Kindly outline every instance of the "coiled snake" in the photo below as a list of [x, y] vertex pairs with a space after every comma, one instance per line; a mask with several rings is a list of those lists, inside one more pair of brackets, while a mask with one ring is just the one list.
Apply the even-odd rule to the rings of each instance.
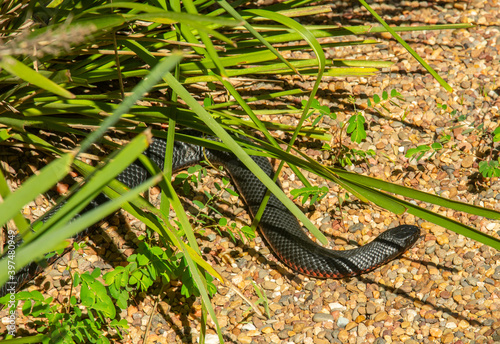
[[[318, 245], [308, 237], [295, 217], [275, 196], [271, 195], [259, 224], [260, 229], [267, 242], [281, 261], [292, 269], [305, 275], [323, 278], [341, 278], [358, 275], [372, 270], [387, 263], [402, 254], [416, 242], [420, 235], [420, 230], [417, 226], [403, 225], [387, 230], [369, 243], [359, 248], [341, 251], [327, 249]], [[209, 149], [205, 149], [197, 145], [176, 141], [174, 145], [173, 156], [173, 170], [177, 171], [206, 159], [215, 164], [221, 165], [228, 171], [240, 193], [248, 206], [252, 215], [256, 213], [267, 190], [260, 180], [232, 153]], [[136, 162], [128, 167], [116, 178], [129, 187], [137, 186], [150, 175], [140, 163]], [[163, 169], [166, 146], [166, 140], [158, 138], [154, 138], [152, 143], [145, 153], [149, 158]], [[33, 278], [35, 273], [40, 270], [31, 264], [16, 274], [16, 282], [19, 287]], [[267, 158], [259, 156], [251, 157], [271, 179], [274, 174], [273, 168]], [[1, 288], [0, 295], [6, 294], [4, 288]]]

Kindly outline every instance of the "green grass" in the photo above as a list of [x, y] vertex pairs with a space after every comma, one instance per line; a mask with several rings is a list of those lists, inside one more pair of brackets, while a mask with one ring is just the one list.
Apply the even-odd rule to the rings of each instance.
[[[305, 179], [299, 168], [312, 172], [337, 183], [363, 201], [373, 202], [397, 214], [408, 212], [497, 248], [499, 241], [464, 225], [393, 196], [398, 195], [499, 220], [498, 212], [453, 201], [386, 182], [321, 165], [295, 149], [294, 144], [299, 135], [327, 142], [331, 134], [314, 126], [320, 116], [336, 117], [320, 105], [315, 96], [323, 76], [370, 76], [391, 65], [386, 61], [354, 60], [328, 61], [323, 49], [378, 42], [371, 38], [327, 44], [321, 38], [371, 34], [386, 31], [397, 37], [396, 31], [466, 28], [470, 25], [406, 27], [388, 28], [379, 17], [382, 27], [359, 26], [347, 27], [303, 25], [293, 18], [330, 11], [328, 6], [309, 6], [310, 1], [289, 1], [267, 7], [233, 10], [243, 1], [228, 2], [224, 0], [118, 2], [108, 3], [100, 0], [22, 1], [6, 0], [0, 12], [0, 27], [5, 48], [0, 54], [0, 145], [17, 145], [42, 152], [52, 160], [40, 173], [29, 178], [16, 190], [9, 190], [6, 180], [12, 177], [3, 172], [0, 181], [0, 221], [3, 226], [10, 220], [26, 240], [11, 257], [0, 259], [0, 285], [7, 281], [11, 267], [16, 270], [64, 244], [64, 240], [121, 207], [147, 225], [149, 231], [158, 235], [157, 248], [141, 245], [143, 251], [134, 256], [126, 272], [135, 274], [134, 282], [124, 279], [125, 271], [117, 270], [106, 278], [107, 285], [96, 283], [94, 274], [76, 276], [75, 285], [92, 285], [94, 292], [72, 299], [65, 319], [54, 315], [62, 310], [37, 294], [38, 301], [46, 313], [46, 322], [37, 328], [38, 336], [22, 340], [72, 342], [84, 339], [106, 341], [108, 337], [95, 335], [112, 327], [120, 334], [127, 327], [115, 319], [115, 309], [99, 307], [96, 299], [109, 306], [111, 298], [117, 300], [117, 308], [127, 308], [126, 297], [138, 290], [147, 291], [155, 282], [181, 278], [185, 293], [201, 297], [204, 327], [207, 315], [213, 319], [221, 341], [222, 337], [210, 300], [214, 292], [212, 278], [223, 279], [200, 255], [193, 228], [172, 186], [169, 159], [173, 138], [231, 151], [288, 207], [322, 243], [327, 240], [288, 197], [254, 163], [249, 154], [264, 155], [282, 160], [278, 172], [286, 163], [304, 183], [303, 202], [309, 197], [323, 197]], [[151, 132], [168, 139], [166, 170], [163, 174], [154, 165], [148, 167], [158, 175], [134, 190], [127, 190], [113, 178], [146, 149]], [[22, 215], [23, 207], [54, 186], [72, 168], [87, 179], [82, 187], [71, 189], [69, 200], [48, 222], [31, 224]], [[311, 89], [288, 88], [281, 91], [248, 97], [232, 82], [236, 77], [256, 81], [289, 74], [316, 77]], [[346, 123], [338, 123], [337, 135], [350, 135], [354, 143], [364, 139], [363, 117], [357, 114]], [[118, 150], [96, 166], [91, 166], [78, 159], [98, 141], [108, 150]], [[113, 201], [74, 221], [70, 220], [99, 192], [105, 192]], [[79, 144], [68, 152], [44, 139], [43, 131], [76, 137]], [[162, 205], [158, 210], [138, 194], [154, 183], [159, 183], [162, 191]], [[268, 114], [300, 114], [299, 124], [295, 127], [260, 120], [260, 116]], [[295, 42], [289, 49], [309, 52], [314, 58], [303, 60], [285, 59], [273, 45]], [[220, 137], [219, 143], [175, 133], [176, 126], [193, 128]], [[139, 134], [128, 145], [120, 146], [103, 137], [117, 132]], [[284, 109], [255, 109], [251, 104], [264, 99], [285, 102]], [[159, 265], [156, 270], [147, 269], [148, 263], [161, 256], [176, 268]], [[273, 130], [281, 130], [291, 137], [284, 152]], [[213, 89], [231, 96], [231, 101], [216, 103], [212, 96]], [[257, 130], [266, 141], [254, 140], [253, 144], [235, 138], [234, 133], [254, 138]], [[448, 85], [414, 53], [415, 58], [448, 89]], [[91, 333], [83, 331], [90, 318], [100, 319]], [[296, 107], [288, 100], [290, 96], [302, 97], [302, 107]], [[344, 161], [349, 162], [349, 156], [366, 156], [367, 152], [349, 151]], [[65, 324], [51, 339], [50, 332], [57, 322]], [[169, 219], [169, 209], [174, 208], [178, 222]], [[87, 307], [86, 314], [78, 314], [79, 305]], [[376, 104], [390, 99], [385, 95]], [[165, 257], [157, 250], [161, 244]], [[5, 342], [21, 342], [19, 338]], [[120, 285], [127, 294], [120, 294]], [[411, 48], [397, 38], [411, 52]]]

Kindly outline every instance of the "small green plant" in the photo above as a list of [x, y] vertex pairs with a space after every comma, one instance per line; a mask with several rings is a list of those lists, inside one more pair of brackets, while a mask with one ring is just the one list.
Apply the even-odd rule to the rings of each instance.
[[[365, 160], [370, 156], [375, 156], [376, 152], [372, 149], [364, 150], [352, 148], [348, 148], [344, 146], [337, 150], [337, 161], [342, 167], [354, 165], [357, 161]], [[324, 143], [321, 150], [328, 151], [333, 151], [335, 150], [329, 143]]]
[[[418, 161], [424, 157], [427, 152], [431, 154], [426, 158], [428, 159], [432, 158], [437, 152], [443, 149], [443, 145], [451, 140], [451, 135], [446, 133], [450, 130], [457, 128], [457, 126], [445, 129], [439, 136], [437, 141], [429, 144], [423, 144], [413, 148], [408, 149], [405, 156], [410, 159], [414, 159]], [[462, 116], [456, 117], [457, 113], [456, 109], [449, 111], [448, 105], [439, 103], [435, 105], [441, 112], [441, 114], [446, 114], [444, 113], [449, 112], [450, 116], [455, 118], [456, 121], [460, 121], [466, 118], [461, 119]]]
[[271, 317], [270, 315], [269, 300], [267, 297], [266, 293], [260, 288], [259, 288], [255, 282], [252, 282], [254, 289], [259, 298], [255, 305], [257, 305], [261, 304], [264, 308], [268, 319]]
[[396, 107], [403, 110], [403, 114], [402, 119], [403, 121], [406, 116], [408, 112], [403, 108], [401, 103], [405, 101], [405, 99], [396, 89], [392, 89], [389, 94], [387, 91], [383, 91], [381, 95], [375, 94], [373, 96], [373, 103], [369, 98], [367, 101], [367, 106], [372, 109], [380, 113], [380, 114], [384, 114], [384, 112], [388, 114], [392, 113], [390, 107]]
[[[322, 150], [327, 151], [335, 151], [337, 160], [342, 166], [351, 165], [358, 159], [365, 159], [369, 156], [374, 156], [375, 152], [371, 149], [367, 150], [363, 150], [352, 148], [349, 149], [343, 145], [341, 149], [332, 146], [328, 143], [323, 143]], [[352, 115], [346, 123], [339, 122], [339, 126], [343, 129], [339, 131], [340, 138], [339, 141], [340, 143], [342, 134], [344, 127], [349, 136], [351, 141], [358, 144], [366, 138], [366, 132], [364, 127], [365, 119], [361, 112], [356, 112], [356, 114]], [[327, 106], [320, 105], [319, 101], [315, 99], [311, 103], [311, 109], [307, 116], [310, 120], [314, 114], [319, 114], [311, 122], [314, 127], [325, 115], [333, 120], [337, 120], [337, 115], [331, 111]], [[322, 188], [305, 187], [292, 192], [294, 198], [302, 196], [301, 204], [305, 204], [308, 198], [311, 197], [311, 205], [324, 197]], [[350, 101], [355, 107], [355, 100], [351, 95]], [[302, 99], [302, 105], [305, 106], [307, 101]]]
[[417, 146], [416, 148], [412, 148], [408, 149], [406, 154], [405, 157], [412, 159], [420, 160], [427, 152], [431, 152], [430, 159], [437, 152], [443, 148], [443, 143], [447, 142], [449, 140], [449, 136], [443, 136], [440, 138], [440, 142], [435, 142], [429, 145], [425, 144]]
[[298, 189], [294, 189], [290, 191], [294, 199], [301, 198], [302, 206], [306, 203], [309, 198], [310, 200], [310, 204], [314, 204], [315, 202], [319, 201], [325, 197], [329, 193], [329, 189], [325, 186], [321, 187], [317, 186], [312, 186], [310, 187], [305, 187]]
[[[222, 230], [226, 230], [235, 242], [236, 239], [235, 234], [238, 234], [241, 238], [245, 237], [248, 241], [256, 237], [255, 231], [248, 226], [244, 226], [238, 230], [236, 222], [226, 220], [228, 219], [213, 205], [222, 199], [222, 195], [224, 191], [233, 196], [239, 197], [238, 193], [229, 187], [230, 181], [223, 176], [221, 185], [215, 181], [214, 186], [218, 192], [214, 195], [206, 191], [204, 192], [205, 202], [196, 199], [192, 201], [197, 210], [196, 214], [193, 214], [194, 220], [199, 226], [203, 230], [207, 228], [214, 228], [220, 234]], [[174, 185], [181, 185], [185, 195], [189, 195], [193, 184], [197, 186], [201, 182], [201, 178], [207, 175], [206, 169], [200, 165], [189, 167], [186, 173], [180, 173], [175, 177]], [[220, 216], [218, 221], [214, 221], [214, 213]]]
[[[479, 172], [485, 177], [500, 177], [500, 156], [495, 161], [492, 156], [493, 152], [491, 151], [490, 155], [487, 160], [482, 160], [484, 161], [479, 162]], [[493, 142], [500, 142], [500, 125], [491, 133]]]
[[194, 166], [190, 166], [187, 170], [187, 172], [183, 172], [178, 174], [173, 182], [174, 186], [182, 185], [183, 192], [185, 196], [189, 195], [192, 189], [192, 183], [196, 186], [200, 183], [202, 178], [207, 175], [207, 170], [200, 165], [196, 165]]
[[351, 140], [351, 141], [355, 142], [359, 144], [363, 140], [366, 138], [366, 132], [364, 128], [365, 120], [364, 116], [359, 112], [350, 117], [348, 121], [348, 125], [346, 129], [346, 133], [350, 134]]
[[[317, 99], [313, 99], [311, 102], [311, 106], [308, 114], [306, 115], [306, 119], [312, 120], [311, 121], [311, 126], [313, 127], [317, 125], [324, 116], [326, 116], [334, 120], [338, 117], [336, 114], [330, 111], [329, 107], [324, 105], [321, 105]], [[303, 107], [305, 107], [307, 103], [307, 99], [306, 101], [305, 99], [301, 101]], [[314, 119], [312, 119], [314, 114], [318, 114], [317, 115]]]
[[483, 161], [479, 162], [479, 172], [485, 177], [489, 177], [487, 178], [494, 177], [500, 177], [500, 158], [499, 160]]
[[[16, 294], [15, 310], [20, 301], [24, 301], [22, 311], [25, 316], [31, 316], [37, 318], [31, 325], [41, 336], [39, 340], [43, 343], [82, 343], [87, 342], [101, 344], [110, 343], [110, 339], [102, 334], [104, 330], [123, 339], [122, 332], [128, 328], [127, 320], [117, 318], [116, 307], [126, 308], [126, 304], [115, 303], [115, 300], [111, 294], [109, 288], [97, 279], [101, 274], [100, 269], [96, 269], [90, 273], [86, 272], [83, 274], [73, 273], [72, 289], [81, 286], [80, 297], [71, 295], [66, 304], [55, 303], [52, 297], [44, 298], [40, 291], [23, 291]], [[7, 304], [7, 300], [10, 296], [9, 294], [0, 300], [0, 304]]]

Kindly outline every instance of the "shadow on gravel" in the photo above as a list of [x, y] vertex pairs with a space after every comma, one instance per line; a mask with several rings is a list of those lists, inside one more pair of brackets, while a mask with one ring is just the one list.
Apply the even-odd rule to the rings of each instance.
[[[380, 288], [385, 290], [386, 292], [390, 292], [394, 294], [398, 294], [404, 297], [412, 303], [419, 302], [431, 306], [433, 310], [440, 311], [449, 315], [456, 319], [465, 320], [470, 324], [474, 326], [480, 326], [482, 325], [480, 321], [463, 316], [459, 313], [452, 310], [444, 306], [440, 306], [436, 304], [427, 301], [423, 301], [416, 297], [410, 295], [410, 293], [404, 291], [399, 288], [392, 287], [384, 285], [379, 284], [375, 281], [363, 276], [358, 276], [358, 279], [364, 283], [377, 284]], [[422, 322], [426, 322], [426, 318], [422, 318]]]

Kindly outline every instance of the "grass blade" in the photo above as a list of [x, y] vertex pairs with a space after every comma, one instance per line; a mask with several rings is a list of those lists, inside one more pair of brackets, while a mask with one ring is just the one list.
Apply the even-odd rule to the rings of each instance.
[[116, 123], [120, 118], [124, 114], [140, 99], [156, 85], [163, 75], [174, 68], [179, 63], [182, 58], [182, 53], [174, 53], [172, 56], [162, 59], [150, 72], [147, 78], [143, 79], [134, 89], [134, 92], [125, 99], [116, 109], [112, 115], [103, 120], [99, 128], [89, 135], [81, 144], [79, 152], [83, 152], [87, 150], [93, 142], [97, 141], [108, 129], [108, 128]]
[[18, 189], [6, 197], [0, 205], [0, 227], [4, 226], [8, 220], [12, 218], [21, 210], [23, 206], [34, 200], [37, 196], [45, 192], [51, 188], [60, 180], [69, 173], [71, 164], [74, 158], [74, 154], [67, 154], [52, 162], [41, 170], [39, 174], [31, 177]]
[[[119, 198], [112, 200], [86, 213], [72, 222], [55, 230], [48, 231], [43, 235], [29, 243], [24, 244], [17, 248], [14, 260], [16, 271], [20, 269], [31, 262], [33, 257], [41, 256], [46, 253], [57, 249], [64, 240], [73, 236], [95, 223], [96, 219], [105, 217], [120, 208], [123, 203], [131, 200], [136, 197], [139, 193], [143, 192], [155, 184], [161, 179], [159, 175], [148, 180], [144, 183]], [[8, 258], [5, 258], [0, 261], [0, 285], [3, 285], [8, 279], [9, 274], [8, 263]]]
[[264, 184], [276, 196], [322, 243], [326, 244], [327, 241], [325, 237], [310, 221], [304, 214], [260, 168], [231, 137], [206, 111], [191, 95], [169, 72], [166, 77], [169, 84], [186, 103], [197, 113], [200, 118], [224, 143]]
[[400, 44], [404, 46], [407, 51], [440, 83], [442, 87], [446, 89], [448, 92], [452, 92], [453, 90], [446, 81], [443, 80], [436, 71], [412, 49], [395, 31], [395, 30], [388, 25], [364, 0], [357, 0], [383, 25], [383, 26]]
[[500, 212], [490, 209], [452, 200], [420, 191], [411, 188], [388, 182], [378, 179], [356, 174], [341, 170], [335, 168], [334, 173], [346, 180], [354, 181], [364, 185], [369, 185], [372, 187], [396, 194], [426, 202], [442, 206], [448, 208], [493, 219], [500, 219]]
[[75, 95], [60, 86], [31, 68], [22, 63], [10, 56], [3, 56], [0, 60], [0, 67], [23, 80], [49, 92], [53, 93], [65, 98], [75, 98]]

